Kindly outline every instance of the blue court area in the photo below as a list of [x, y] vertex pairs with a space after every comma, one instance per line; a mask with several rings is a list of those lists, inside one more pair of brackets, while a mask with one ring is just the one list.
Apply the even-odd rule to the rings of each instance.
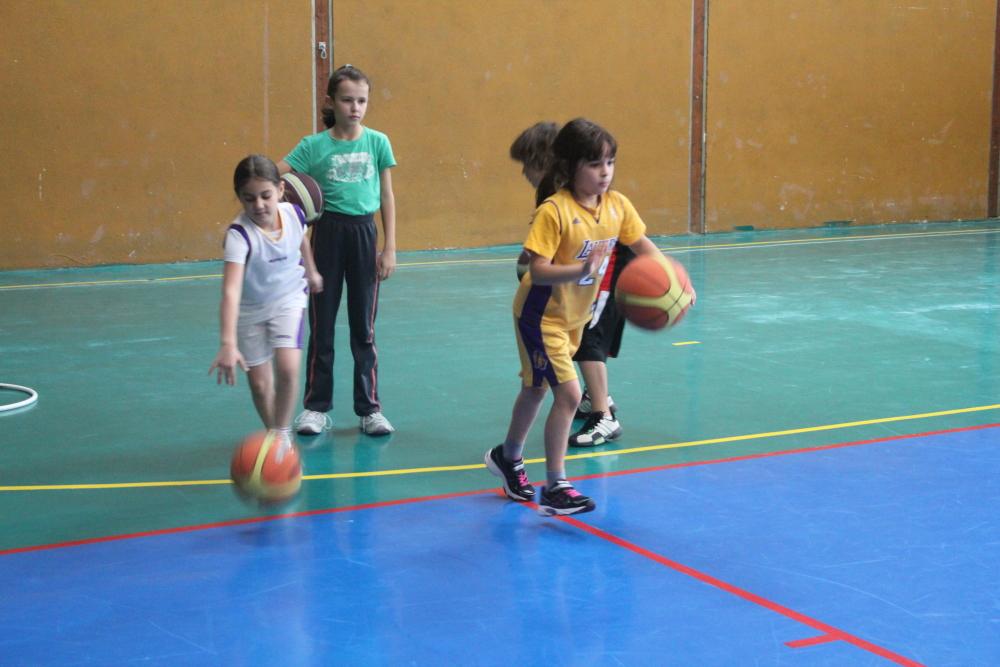
[[1000, 531], [995, 516], [1000, 501], [998, 425], [923, 436], [892, 437], [880, 441], [589, 477], [578, 485], [599, 502], [598, 510], [577, 520], [541, 519], [529, 508], [484, 491], [288, 517], [5, 555], [0, 561], [0, 654], [5, 665], [152, 664], [331, 664], [358, 665], [448, 664], [701, 665], [994, 665], [1000, 663], [997, 620]]
[[[337, 322], [333, 429], [298, 441], [306, 473], [297, 502], [278, 517], [236, 500], [227, 475], [234, 443], [260, 426], [245, 383], [221, 388], [206, 373], [218, 346], [220, 263], [0, 272], [0, 381], [37, 390], [37, 404], [0, 414], [0, 667], [67, 665], [624, 665], [686, 667], [913, 665], [979, 667], [1000, 666], [1000, 400], [1000, 221], [754, 232], [656, 239], [658, 246], [686, 264], [699, 299], [679, 327], [654, 334], [626, 328], [620, 356], [607, 365], [624, 435], [608, 445], [570, 451], [566, 471], [597, 504], [596, 512], [556, 521], [500, 497], [482, 458], [505, 434], [519, 378], [511, 315], [517, 246], [399, 254], [399, 270], [380, 289], [378, 330], [381, 400], [397, 431], [385, 439], [362, 435], [351, 407], [347, 320]], [[540, 419], [527, 440], [525, 469], [536, 483], [545, 477]], [[24, 399], [24, 393], [0, 389], [0, 406]]]

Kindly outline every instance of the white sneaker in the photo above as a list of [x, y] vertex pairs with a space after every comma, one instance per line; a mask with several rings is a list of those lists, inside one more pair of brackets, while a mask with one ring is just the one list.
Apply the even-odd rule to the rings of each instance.
[[306, 409], [295, 418], [295, 428], [297, 432], [301, 434], [314, 435], [319, 434], [332, 426], [332, 421], [326, 413], [319, 412]]
[[620, 424], [614, 416], [599, 412], [593, 412], [589, 416], [583, 427], [569, 438], [569, 445], [575, 447], [590, 447], [604, 444], [621, 436], [622, 430]]
[[394, 428], [381, 412], [375, 412], [375, 413], [361, 417], [360, 422], [360, 427], [361, 431], [369, 435], [387, 435], [394, 432]]

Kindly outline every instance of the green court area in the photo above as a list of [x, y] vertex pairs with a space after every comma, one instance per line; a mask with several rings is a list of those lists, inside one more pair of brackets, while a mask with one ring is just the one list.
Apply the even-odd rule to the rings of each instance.
[[[1000, 342], [1000, 225], [995, 221], [723, 233], [653, 239], [686, 265], [698, 292], [698, 304], [677, 328], [655, 334], [627, 328], [620, 358], [609, 362], [610, 384], [625, 434], [613, 444], [571, 452], [568, 473], [574, 476], [927, 432], [998, 422], [998, 346]], [[221, 262], [0, 272], [0, 382], [28, 386], [39, 393], [35, 406], [0, 413], [0, 550], [225, 521], [258, 513], [236, 499], [228, 482], [229, 453], [242, 436], [259, 428], [244, 376], [235, 388], [217, 386], [206, 373], [217, 349]], [[511, 314], [517, 247], [487, 249], [400, 253], [398, 271], [381, 289], [377, 329], [381, 400], [398, 432], [383, 440], [360, 435], [350, 401], [350, 360], [345, 314], [338, 321], [334, 428], [322, 436], [300, 439], [307, 474], [296, 512], [488, 488], [496, 484], [482, 464], [484, 450], [503, 439], [519, 380]], [[527, 444], [528, 473], [534, 481], [543, 477], [540, 422]], [[23, 393], [0, 389], [0, 404], [20, 401]]]

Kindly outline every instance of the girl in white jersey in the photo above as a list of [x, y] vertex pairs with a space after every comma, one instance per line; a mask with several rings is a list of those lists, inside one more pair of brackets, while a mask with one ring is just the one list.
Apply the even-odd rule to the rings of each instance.
[[228, 228], [224, 242], [223, 290], [220, 311], [220, 349], [208, 372], [217, 372], [217, 382], [235, 385], [237, 365], [247, 372], [254, 405], [265, 427], [276, 432], [287, 446], [291, 446], [291, 424], [296, 402], [300, 370], [304, 312], [308, 290], [319, 293], [324, 285], [316, 268], [305, 232], [305, 216], [297, 207], [281, 201], [284, 190], [277, 166], [267, 157], [252, 154], [239, 163], [234, 173], [234, 188], [244, 210]]

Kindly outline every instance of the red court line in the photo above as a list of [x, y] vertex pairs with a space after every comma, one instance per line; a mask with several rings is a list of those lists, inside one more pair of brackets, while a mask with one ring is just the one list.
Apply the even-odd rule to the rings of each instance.
[[827, 643], [840, 640], [841, 638], [837, 636], [826, 634], [811, 638], [807, 638], [785, 642], [785, 644], [791, 648], [799, 648]]
[[[486, 489], [401, 499], [348, 506], [272, 515], [130, 533], [104, 536], [0, 550], [0, 557], [20, 553], [57, 549], [129, 539], [159, 536], [287, 519], [356, 511], [492, 493], [497, 493], [497, 488]], [[979, 430], [1000, 427], [998, 423], [932, 431], [914, 434], [904, 434], [880, 438], [827, 445], [699, 461], [679, 463], [571, 477], [572, 481], [611, 477], [706, 465], [712, 465], [756, 459], [813, 452], [916, 438]]]
[[688, 566], [669, 559], [663, 556], [596, 527], [565, 515], [558, 519], [581, 530], [695, 579], [820, 631], [824, 633], [822, 637], [803, 640], [787, 644], [801, 646], [811, 643], [820, 643], [837, 640], [846, 642], [875, 655], [907, 667], [925, 667], [924, 665], [796, 611], [733, 585]]
[[210, 523], [176, 527], [131, 533], [96, 537], [55, 543], [13, 548], [0, 551], [0, 556], [102, 543], [123, 540], [177, 534], [219, 528], [261, 523], [280, 520], [364, 510], [437, 500], [441, 500], [490, 493], [497, 493], [496, 489], [459, 492], [429, 496], [376, 502], [335, 508], [330, 508], [239, 519]]
[[966, 432], [1000, 427], [1000, 422], [989, 424], [938, 430], [912, 434], [903, 434], [870, 439], [795, 449], [736, 456], [710, 460], [668, 464], [618, 471], [591, 474], [573, 477], [573, 481], [601, 478], [682, 468], [743, 461], [788, 455], [811, 453], [829, 450], [910, 439]]

